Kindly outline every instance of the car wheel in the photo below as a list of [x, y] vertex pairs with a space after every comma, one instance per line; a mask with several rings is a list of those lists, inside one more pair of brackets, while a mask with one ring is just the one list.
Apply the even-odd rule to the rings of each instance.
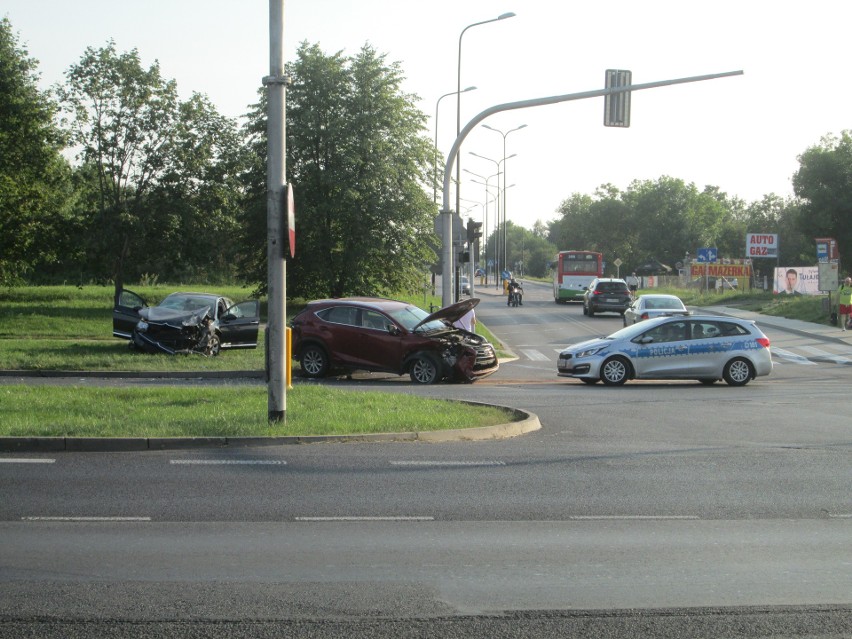
[[717, 380], [714, 378], [703, 378], [698, 380], [704, 385], [714, 385]]
[[439, 365], [435, 357], [428, 353], [421, 353], [412, 360], [409, 370], [410, 377], [413, 382], [421, 384], [433, 384], [440, 380], [439, 369]]
[[218, 334], [215, 334], [210, 337], [208, 344], [207, 353], [210, 356], [218, 356], [221, 351], [221, 340]]
[[595, 378], [580, 378], [580, 380], [584, 383], [588, 385], [592, 385], [596, 384], [599, 380]]
[[734, 358], [725, 365], [723, 372], [723, 376], [728, 385], [735, 386], [743, 386], [747, 384], [754, 375], [751, 365], [748, 361], [742, 358]]
[[325, 376], [329, 367], [329, 358], [325, 351], [321, 346], [310, 344], [302, 349], [300, 360], [302, 375], [309, 378], [321, 378]]
[[612, 357], [604, 362], [601, 368], [601, 379], [605, 385], [611, 386], [624, 385], [630, 374], [630, 365], [628, 361], [621, 357]]

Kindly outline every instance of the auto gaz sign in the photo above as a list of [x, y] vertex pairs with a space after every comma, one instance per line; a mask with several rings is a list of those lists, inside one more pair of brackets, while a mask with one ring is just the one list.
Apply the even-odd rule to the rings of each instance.
[[778, 258], [778, 234], [768, 234], [748, 233], [746, 236], [746, 258], [762, 258], [766, 257], [773, 258]]

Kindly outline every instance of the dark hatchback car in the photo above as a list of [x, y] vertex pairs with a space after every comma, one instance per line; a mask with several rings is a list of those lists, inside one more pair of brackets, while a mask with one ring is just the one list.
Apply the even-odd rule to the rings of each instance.
[[479, 298], [467, 299], [430, 314], [416, 306], [400, 301], [374, 298], [357, 297], [311, 301], [291, 322], [293, 333], [293, 357], [299, 361], [302, 375], [309, 378], [321, 378], [335, 371], [361, 370], [393, 373], [399, 375], [409, 374], [412, 381], [423, 384], [437, 383], [445, 379], [457, 382], [473, 382], [497, 371], [499, 364], [493, 346], [482, 337], [452, 325], [479, 303]]
[[[209, 355], [218, 355], [221, 349], [256, 349], [260, 321], [258, 300], [249, 300], [236, 304], [228, 298], [216, 294], [180, 292], [170, 294], [154, 307], [150, 307], [142, 297], [130, 290], [122, 290], [118, 303], [113, 310], [113, 336], [130, 340], [130, 346], [147, 352], [172, 354], [197, 352]], [[198, 341], [203, 333], [205, 338], [203, 345]]]
[[595, 278], [584, 292], [583, 303], [583, 315], [593, 316], [600, 312], [615, 312], [623, 315], [631, 302], [630, 293], [626, 283], [623, 279], [605, 278]]

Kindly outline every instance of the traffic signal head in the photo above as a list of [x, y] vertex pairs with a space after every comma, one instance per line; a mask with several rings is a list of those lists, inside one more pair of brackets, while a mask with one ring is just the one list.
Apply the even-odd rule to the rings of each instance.
[[467, 227], [467, 238], [469, 243], [472, 243], [482, 236], [481, 228], [482, 226], [482, 222], [477, 222], [469, 221]]

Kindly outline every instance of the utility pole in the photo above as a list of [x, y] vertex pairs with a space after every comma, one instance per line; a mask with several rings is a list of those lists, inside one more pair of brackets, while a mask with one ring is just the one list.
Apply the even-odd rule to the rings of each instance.
[[283, 35], [284, 29], [284, 0], [269, 0], [270, 71], [268, 76], [263, 78], [263, 83], [267, 88], [268, 107], [267, 120], [268, 151], [267, 168], [267, 248], [268, 270], [268, 311], [266, 335], [266, 372], [268, 388], [268, 419], [270, 423], [286, 421], [286, 335], [285, 330], [286, 308], [286, 269], [283, 214], [286, 182], [285, 113], [285, 95], [287, 78], [284, 73]]

